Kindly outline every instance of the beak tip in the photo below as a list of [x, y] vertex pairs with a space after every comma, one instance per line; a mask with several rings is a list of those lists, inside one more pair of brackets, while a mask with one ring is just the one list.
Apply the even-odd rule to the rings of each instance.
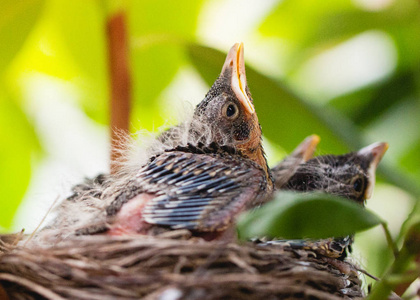
[[229, 70], [229, 75], [224, 75], [230, 77], [232, 89], [238, 99], [241, 103], [247, 113], [251, 115], [255, 114], [255, 109], [246, 91], [247, 87], [247, 83], [246, 79], [244, 57], [244, 42], [240, 42], [234, 44], [227, 55], [225, 62], [222, 69], [222, 75]]
[[320, 137], [318, 135], [314, 134], [313, 135], [306, 137], [295, 149], [292, 153], [291, 155], [297, 157], [301, 158], [305, 162], [312, 158], [317, 146], [318, 145], [320, 141]]
[[376, 160], [380, 160], [385, 153], [389, 147], [389, 144], [385, 142], [377, 142], [379, 143], [374, 143], [370, 145], [365, 147], [358, 151], [359, 154], [364, 155], [373, 155], [374, 159]]
[[377, 167], [383, 156], [389, 147], [389, 144], [385, 142], [378, 142], [380, 143], [375, 143], [368, 146], [360, 150], [359, 153], [363, 155], [372, 155], [369, 167], [367, 171], [369, 178], [369, 184], [365, 192], [365, 199], [369, 199], [372, 196], [375, 183], [375, 174]]
[[310, 137], [312, 141], [312, 144], [316, 145], [314, 146], [318, 145], [321, 139], [319, 135], [315, 134], [311, 135]]
[[381, 142], [373, 145], [372, 150], [372, 154], [374, 155], [375, 159], [378, 159], [378, 161], [380, 160], [388, 149], [389, 148], [389, 144], [385, 142]]
[[243, 50], [244, 46], [242, 42], [238, 43], [235, 43], [230, 49], [226, 57], [222, 70], [222, 74], [224, 73], [226, 69], [233, 68], [236, 63], [238, 56], [240, 53], [241, 51], [243, 55]]
[[318, 135], [314, 134], [305, 139], [306, 140], [303, 144], [307, 144], [303, 146], [307, 149], [304, 149], [304, 160], [306, 161], [312, 158], [316, 148], [320, 141], [320, 137]]

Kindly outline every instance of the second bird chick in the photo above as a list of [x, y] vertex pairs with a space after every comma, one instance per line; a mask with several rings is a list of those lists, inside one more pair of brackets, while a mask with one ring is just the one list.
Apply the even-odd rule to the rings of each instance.
[[376, 169], [388, 147], [388, 143], [375, 143], [358, 151], [342, 155], [327, 155], [315, 157], [300, 165], [293, 176], [287, 182], [283, 189], [306, 192], [311, 191], [320, 191], [350, 199], [355, 201], [363, 205], [366, 199], [370, 198], [374, 190]]
[[[371, 197], [375, 184], [375, 173], [377, 167], [388, 147], [388, 143], [375, 143], [358, 151], [342, 155], [326, 155], [313, 158], [299, 165], [286, 184], [282, 185], [281, 189], [305, 192], [312, 192], [319, 191], [343, 197], [356, 202], [364, 206], [366, 200]], [[353, 236], [348, 236], [343, 238], [334, 238], [318, 240], [274, 240], [263, 243], [260, 245], [286, 245], [296, 249], [303, 249], [310, 250], [329, 257], [342, 258], [346, 256], [345, 250], [350, 247], [353, 241]], [[275, 181], [277, 186], [276, 172], [273, 172]]]

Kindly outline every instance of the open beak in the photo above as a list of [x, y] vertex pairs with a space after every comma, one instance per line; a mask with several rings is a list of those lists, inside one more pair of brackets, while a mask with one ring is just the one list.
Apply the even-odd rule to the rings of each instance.
[[308, 160], [312, 158], [316, 148], [320, 141], [320, 137], [319, 136], [314, 134], [305, 138], [304, 141], [299, 144], [291, 154], [291, 156], [299, 158], [303, 159], [302, 160], [302, 162], [306, 162]]
[[375, 143], [365, 147], [358, 151], [358, 154], [365, 157], [370, 160], [368, 171], [368, 185], [365, 192], [365, 199], [369, 199], [372, 195], [375, 184], [375, 176], [377, 167], [383, 156], [389, 147], [388, 143], [383, 142], [381, 143]]
[[230, 50], [227, 56], [224, 64], [222, 70], [222, 74], [229, 70], [231, 75], [231, 86], [233, 91], [247, 113], [251, 114], [251, 115], [255, 113], [255, 109], [253, 105], [246, 92], [247, 83], [246, 79], [244, 57], [244, 46], [242, 42], [240, 43], [236, 43]]

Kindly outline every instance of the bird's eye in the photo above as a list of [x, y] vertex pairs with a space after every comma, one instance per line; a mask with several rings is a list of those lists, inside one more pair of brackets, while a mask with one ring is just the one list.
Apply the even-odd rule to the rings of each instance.
[[355, 180], [353, 184], [353, 187], [356, 192], [361, 192], [363, 188], [363, 180], [360, 178], [359, 178]]
[[238, 116], [239, 112], [237, 105], [233, 103], [228, 103], [224, 108], [224, 114], [227, 118], [232, 119], [236, 118]]
[[227, 107], [227, 111], [226, 113], [228, 117], [232, 117], [236, 112], [236, 109], [234, 105], [230, 105]]

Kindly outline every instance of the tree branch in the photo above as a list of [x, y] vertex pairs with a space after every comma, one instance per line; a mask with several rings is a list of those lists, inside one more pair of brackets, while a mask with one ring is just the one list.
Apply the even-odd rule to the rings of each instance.
[[120, 149], [124, 134], [129, 134], [130, 107], [131, 91], [131, 83], [129, 70], [128, 47], [128, 40], [126, 26], [126, 17], [124, 12], [122, 11], [110, 17], [107, 23], [107, 30], [109, 54], [110, 83], [111, 89], [110, 114], [111, 142], [111, 173], [117, 172], [117, 162], [121, 154]]

